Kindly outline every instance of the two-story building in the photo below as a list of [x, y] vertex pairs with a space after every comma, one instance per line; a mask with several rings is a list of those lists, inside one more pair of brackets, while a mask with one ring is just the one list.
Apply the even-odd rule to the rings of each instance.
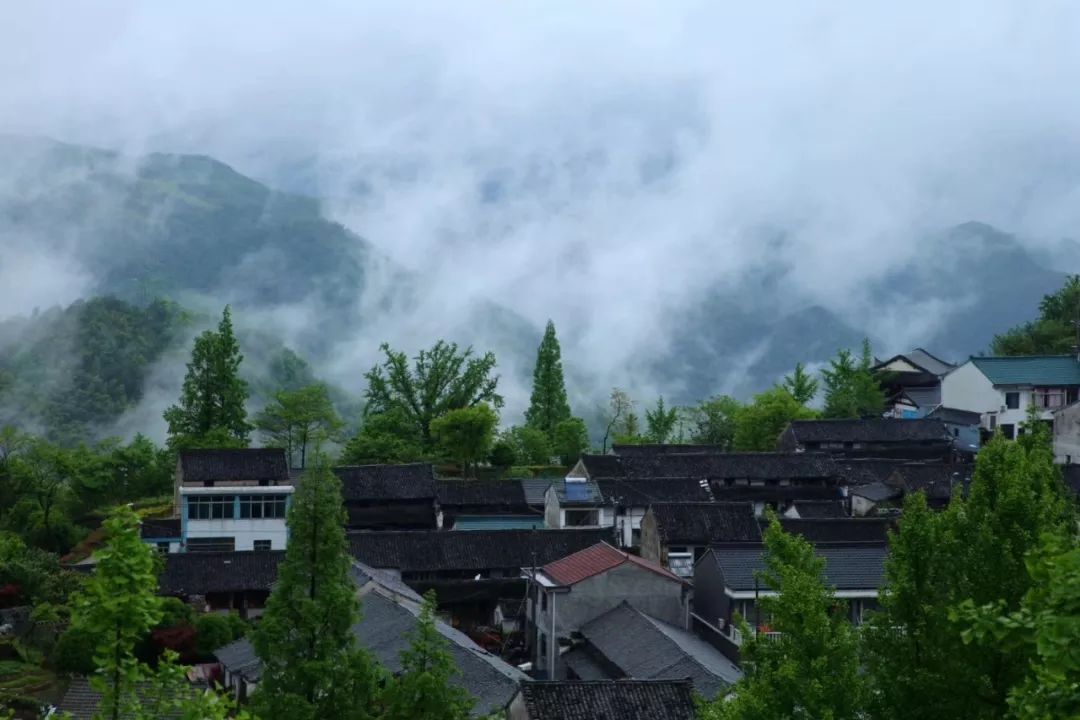
[[1006, 438], [1015, 438], [1021, 431], [1021, 425], [1026, 422], [1028, 408], [1033, 405], [1038, 409], [1040, 419], [1049, 423], [1053, 421], [1054, 412], [1080, 400], [1080, 361], [1074, 356], [973, 357], [943, 378], [941, 388], [943, 406], [980, 414], [984, 428], [990, 431], [999, 429]]
[[294, 489], [283, 449], [182, 450], [178, 458], [175, 483], [175, 503], [179, 516], [179, 539], [150, 537], [144, 539], [170, 551], [204, 551], [285, 550], [288, 538], [286, 515]]
[[916, 348], [909, 352], [896, 355], [886, 360], [878, 362], [872, 369], [886, 394], [888, 414], [895, 418], [912, 419], [923, 417], [941, 404], [941, 379], [956, 367], [921, 348]]
[[953, 436], [941, 418], [928, 417], [915, 419], [875, 418], [799, 420], [792, 421], [779, 437], [778, 450], [791, 453], [828, 453], [838, 458], [889, 458], [919, 460], [931, 459], [945, 461], [952, 459], [958, 451]]

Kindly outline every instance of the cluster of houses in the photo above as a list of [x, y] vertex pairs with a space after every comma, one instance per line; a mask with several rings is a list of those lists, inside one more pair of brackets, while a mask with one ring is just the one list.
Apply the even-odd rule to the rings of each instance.
[[[942, 507], [970, 484], [974, 455], [989, 430], [1015, 437], [1031, 402], [1053, 426], [1061, 462], [1076, 459], [1080, 365], [1075, 358], [974, 358], [956, 367], [918, 350], [878, 364], [890, 397], [886, 418], [793, 421], [780, 436], [774, 453], [732, 453], [695, 445], [616, 445], [608, 455], [585, 455], [562, 478], [478, 481], [439, 478], [429, 463], [335, 467], [342, 484], [353, 575], [364, 612], [354, 631], [359, 642], [392, 672], [418, 616], [423, 592], [434, 588], [439, 600], [439, 629], [449, 642], [460, 673], [453, 679], [476, 699], [476, 715], [553, 720], [572, 718], [692, 718], [694, 695], [714, 698], [739, 679], [743, 632], [773, 633], [758, 601], [775, 592], [762, 582], [764, 519], [771, 508], [785, 529], [808, 539], [824, 562], [825, 580], [845, 602], [856, 626], [876, 607], [887, 551], [887, 537], [907, 493], [924, 492], [932, 507]], [[285, 519], [298, 478], [280, 449], [183, 451], [176, 470], [176, 518], [144, 522], [143, 538], [165, 554], [159, 592], [188, 602], [202, 612], [233, 612], [255, 619], [264, 608], [290, 537]], [[261, 665], [249, 641], [242, 639], [217, 651], [225, 685], [242, 700], [257, 688]], [[1068, 478], [1075, 490], [1080, 479], [1069, 464]]]

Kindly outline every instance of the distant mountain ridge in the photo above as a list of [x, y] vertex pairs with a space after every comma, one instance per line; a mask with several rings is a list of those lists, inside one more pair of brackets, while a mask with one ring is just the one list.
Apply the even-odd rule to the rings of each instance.
[[[541, 331], [496, 298], [471, 298], [452, 326], [424, 321], [424, 307], [438, 307], [446, 299], [426, 297], [424, 280], [391, 262], [363, 238], [323, 216], [317, 199], [278, 192], [206, 156], [153, 154], [139, 158], [46, 140], [0, 136], [0, 236], [73, 257], [95, 279], [89, 294], [111, 294], [142, 304], [163, 296], [185, 303], [190, 296], [236, 304], [239, 310], [302, 306], [304, 322], [290, 328], [290, 342], [317, 362], [331, 358], [342, 335], [362, 336], [376, 349], [387, 327], [407, 325], [496, 351], [503, 366], [513, 368], [519, 382], [525, 384]], [[785, 294], [784, 267], [764, 268], [741, 289], [711, 292], [672, 316], [666, 339], [632, 362], [648, 387], [658, 388], [674, 402], [689, 402], [723, 391], [746, 397], [774, 382], [798, 362], [823, 363], [840, 347], [855, 347], [865, 335], [886, 351], [890, 340], [880, 327], [853, 327], [840, 313], [819, 305], [775, 302]], [[895, 270], [868, 290], [871, 303], [897, 316], [933, 312], [936, 332], [916, 343], [953, 360], [986, 350], [994, 334], [1034, 316], [1040, 298], [1060, 286], [1066, 273], [1045, 267], [1014, 237], [984, 224], [969, 223], [945, 230], [933, 242], [938, 251]], [[572, 348], [564, 348], [564, 361], [573, 372]], [[606, 387], [594, 387], [595, 397], [603, 397]]]

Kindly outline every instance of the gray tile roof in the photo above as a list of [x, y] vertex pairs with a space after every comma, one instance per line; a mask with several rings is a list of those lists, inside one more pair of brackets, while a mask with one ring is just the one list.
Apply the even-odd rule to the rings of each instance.
[[164, 566], [158, 580], [158, 593], [162, 595], [190, 596], [218, 592], [232, 592], [270, 590], [277, 577], [278, 564], [284, 559], [285, 551], [237, 551], [233, 552], [197, 552], [171, 553], [163, 556]]
[[[880, 588], [884, 581], [884, 563], [888, 550], [884, 544], [858, 543], [854, 544], [821, 544], [815, 547], [816, 554], [825, 559], [824, 581], [837, 590], [868, 590]], [[727, 587], [734, 591], [753, 591], [755, 587], [755, 574], [765, 570], [762, 545], [714, 545], [709, 554], [723, 574]], [[758, 582], [758, 590], [767, 590], [763, 583]]]
[[344, 501], [369, 502], [387, 500], [434, 500], [437, 494], [435, 477], [433, 467], [429, 462], [395, 465], [375, 465], [341, 466], [333, 469], [342, 482], [342, 495]]
[[942, 375], [957, 367], [953, 364], [942, 360], [934, 356], [922, 348], [916, 348], [905, 355], [910, 361], [927, 371], [938, 375]]
[[375, 568], [391, 568], [406, 572], [422, 572], [456, 570], [477, 571], [492, 568], [522, 568], [533, 564], [542, 565], [613, 537], [611, 528], [590, 528], [586, 529], [431, 531], [366, 531], [349, 533], [350, 551], [355, 558]]
[[691, 683], [687, 680], [604, 680], [600, 681], [535, 681], [524, 683], [522, 690], [528, 720], [695, 720], [696, 710]]
[[755, 517], [753, 504], [748, 502], [735, 503], [657, 503], [650, 506], [660, 537], [668, 544], [705, 545], [718, 542], [752, 542], [761, 540], [761, 533]]
[[706, 482], [692, 478], [671, 478], [665, 479], [626, 480], [622, 479], [600, 479], [595, 481], [607, 504], [623, 507], [644, 507], [656, 502], [704, 502], [712, 499]]
[[794, 508], [800, 518], [840, 518], [848, 516], [844, 502], [840, 500], [798, 500], [794, 502]]
[[902, 495], [902, 491], [897, 487], [880, 482], [875, 482], [869, 484], [852, 487], [849, 492], [853, 496], [861, 497], [875, 503], [898, 499]]
[[[87, 678], [83, 677], [74, 677], [66, 692], [56, 706], [58, 713], [68, 713], [71, 720], [92, 720], [101, 701], [101, 695], [91, 687]], [[140, 701], [147, 704], [145, 710], [152, 710], [152, 696], [147, 685], [144, 689], [137, 690]], [[181, 713], [171, 709], [162, 717], [166, 720], [180, 717]], [[196, 693], [204, 691], [206, 687], [190, 686], [185, 690], [189, 690], [193, 697]], [[120, 719], [127, 720], [133, 716], [126, 713], [120, 713]]]
[[651, 617], [625, 602], [581, 626], [580, 632], [590, 648], [623, 673], [625, 677], [636, 679], [668, 679], [691, 678], [696, 692], [709, 699], [724, 691], [741, 677], [741, 671], [718, 650], [692, 633]]
[[874, 443], [948, 441], [948, 435], [941, 419], [913, 419], [873, 418], [871, 419], [843, 419], [797, 420], [791, 422], [789, 428], [799, 443], [816, 442], [853, 442]]
[[181, 535], [181, 518], [145, 518], [141, 520], [140, 531], [140, 537], [145, 540], [154, 539], [175, 539], [179, 540]]
[[813, 543], [832, 542], [887, 542], [887, 531], [893, 526], [893, 520], [889, 518], [803, 518], [797, 519], [781, 518], [780, 523], [785, 531], [798, 535]]
[[681, 453], [633, 455], [622, 457], [608, 455], [598, 456], [583, 456], [582, 460], [590, 478], [654, 479], [659, 478], [689, 478], [713, 480], [736, 479], [821, 479], [835, 477], [836, 471], [833, 459], [825, 454], [802, 453], [747, 453]]
[[436, 480], [436, 486], [438, 503], [445, 508], [465, 506], [473, 507], [482, 506], [496, 511], [515, 512], [528, 512], [528, 507], [524, 490], [520, 482], [513, 480]]
[[[467, 691], [476, 701], [473, 715], [484, 716], [504, 709], [517, 693], [520, 684], [527, 676], [494, 655], [486, 652], [461, 632], [437, 620], [437, 629], [449, 642], [449, 648], [458, 672], [450, 681]], [[398, 601], [379, 592], [371, 592], [363, 595], [361, 620], [353, 626], [353, 632], [360, 647], [369, 651], [376, 661], [393, 673], [401, 672], [400, 653], [410, 645], [410, 635], [417, 625], [418, 604], [410, 601]], [[251, 681], [258, 681], [261, 671], [260, 663], [249, 640], [241, 639], [216, 651], [215, 655], [226, 669]]]
[[266, 448], [262, 449], [203, 449], [181, 450], [179, 460], [184, 482], [231, 481], [265, 481], [273, 483], [286, 483], [289, 479], [289, 470], [284, 450], [279, 448]]
[[605, 668], [591, 655], [589, 650], [583, 646], [579, 646], [561, 655], [561, 661], [571, 670], [578, 680], [589, 681], [595, 680], [616, 679], [620, 674], [610, 672]]
[[521, 485], [527, 504], [531, 506], [544, 506], [545, 502], [545, 495], [548, 488], [554, 480], [553, 478], [523, 478], [515, 481]]

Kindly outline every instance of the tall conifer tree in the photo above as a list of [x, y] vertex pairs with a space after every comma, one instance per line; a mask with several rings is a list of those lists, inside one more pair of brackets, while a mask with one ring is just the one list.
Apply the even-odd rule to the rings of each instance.
[[254, 697], [255, 713], [261, 720], [321, 720], [325, 718], [362, 719], [376, 716], [378, 678], [374, 663], [364, 651], [358, 648], [351, 628], [359, 617], [360, 607], [356, 587], [351, 578], [340, 482], [323, 456], [316, 456], [299, 483], [288, 514], [289, 542], [267, 609], [253, 635], [253, 643], [263, 667], [259, 690]]
[[196, 338], [191, 359], [188, 365], [179, 403], [166, 410], [164, 416], [169, 425], [169, 443], [174, 447], [246, 447], [251, 426], [247, 421], [245, 404], [248, 395], [247, 383], [239, 376], [239, 368], [243, 358], [232, 325], [230, 308], [226, 305], [217, 331], [206, 331]]
[[525, 414], [527, 426], [541, 430], [553, 441], [556, 425], [572, 416], [567, 397], [561, 360], [561, 352], [553, 321], [548, 320], [543, 339], [538, 349], [530, 405]]

